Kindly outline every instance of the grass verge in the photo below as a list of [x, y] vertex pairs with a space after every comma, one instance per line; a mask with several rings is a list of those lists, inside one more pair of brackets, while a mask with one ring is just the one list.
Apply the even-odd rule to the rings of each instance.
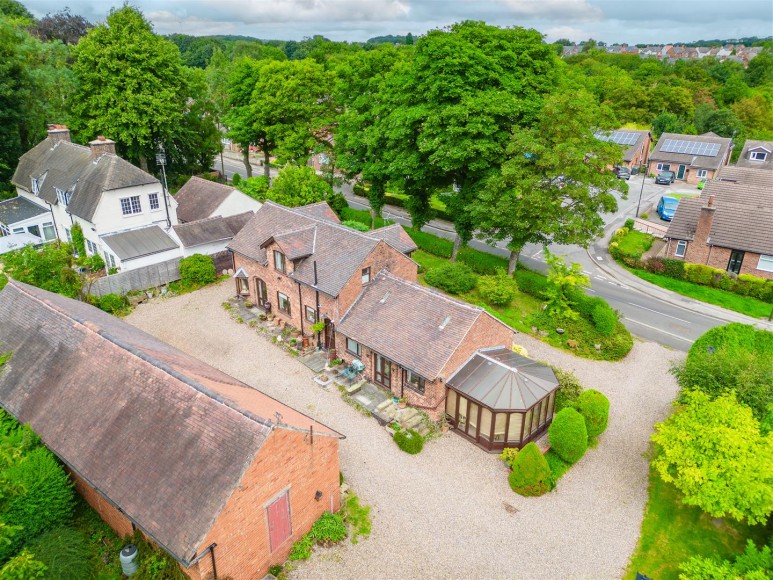
[[747, 539], [751, 539], [759, 546], [764, 545], [767, 533], [764, 526], [753, 527], [726, 519], [715, 519], [696, 507], [681, 504], [681, 495], [673, 485], [665, 483], [652, 471], [649, 476], [649, 497], [637, 547], [631, 559], [624, 578], [628, 580], [634, 580], [637, 572], [659, 580], [678, 579], [678, 565], [694, 556], [731, 558], [744, 551]]

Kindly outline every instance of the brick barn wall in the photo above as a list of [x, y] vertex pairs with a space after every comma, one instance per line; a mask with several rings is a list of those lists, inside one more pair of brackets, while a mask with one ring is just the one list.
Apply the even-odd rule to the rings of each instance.
[[[667, 252], [667, 258], [682, 259], [690, 263], [706, 264], [717, 269], [726, 270], [728, 265], [731, 253], [731, 249], [714, 246], [709, 248], [704, 242], [705, 249], [696, 250], [690, 251], [695, 242], [688, 242], [687, 249], [684, 259], [676, 256], [675, 255], [677, 240], [671, 240]], [[757, 269], [761, 255], [753, 252], [745, 252], [740, 272], [742, 274], [748, 274], [765, 279], [773, 279], [773, 272], [769, 272]], [[690, 258], [694, 256], [704, 261], [700, 261]]]
[[[312, 445], [308, 433], [276, 429], [271, 434], [246, 472], [239, 487], [235, 491], [199, 548], [199, 553], [213, 543], [217, 543], [215, 555], [218, 577], [244, 580], [264, 577], [271, 565], [284, 563], [294, 542], [298, 540], [325, 511], [332, 509], [337, 512], [340, 507], [339, 482], [339, 439], [314, 434]], [[271, 554], [266, 507], [284, 490], [289, 492], [292, 534]], [[211, 556], [206, 555], [193, 570], [186, 571], [193, 577], [212, 578]], [[323, 495], [319, 501], [313, 499], [318, 489]]]
[[129, 519], [115, 507], [104, 499], [100, 494], [74, 473], [70, 471], [70, 476], [75, 485], [76, 490], [85, 500], [114, 531], [121, 537], [130, 536], [133, 532], [132, 525]]

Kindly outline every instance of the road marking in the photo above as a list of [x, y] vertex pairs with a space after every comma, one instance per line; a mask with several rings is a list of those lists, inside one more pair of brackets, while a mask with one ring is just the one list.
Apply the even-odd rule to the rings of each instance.
[[530, 256], [532, 258], [536, 258], [542, 254], [543, 250], [541, 249], [535, 253]]
[[625, 317], [625, 320], [632, 322], [656, 331], [673, 337], [679, 340], [689, 343], [693, 343], [694, 341], [683, 337], [678, 335], [644, 323], [631, 318]]
[[654, 310], [634, 303], [626, 302], [626, 304], [639, 308], [652, 312], [659, 315], [659, 316], [663, 316], [671, 318], [687, 324], [691, 324], [691, 322], [686, 320]]

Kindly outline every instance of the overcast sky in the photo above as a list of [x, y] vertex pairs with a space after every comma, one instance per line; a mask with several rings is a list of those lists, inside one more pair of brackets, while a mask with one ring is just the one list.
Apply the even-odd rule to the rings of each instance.
[[[300, 39], [320, 34], [334, 40], [363, 41], [378, 35], [412, 33], [416, 36], [461, 20], [474, 19], [500, 26], [520, 26], [540, 30], [549, 42], [563, 37], [577, 42], [591, 37], [609, 43], [660, 43], [773, 35], [773, 0], [394, 0], [132, 0], [131, 4], [139, 8], [153, 24], [158, 34], [183, 33], [192, 35], [239, 34], [265, 39]], [[111, 6], [122, 6], [122, 0], [21, 0], [36, 17], [60, 10], [64, 5], [93, 22], [103, 21]]]

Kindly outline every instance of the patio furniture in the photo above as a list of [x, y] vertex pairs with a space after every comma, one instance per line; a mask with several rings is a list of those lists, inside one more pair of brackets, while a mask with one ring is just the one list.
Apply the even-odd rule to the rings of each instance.
[[360, 372], [361, 373], [365, 368], [365, 366], [361, 361], [357, 359], [353, 359], [352, 363], [341, 371], [340, 370], [339, 376], [349, 380], [354, 380]]

